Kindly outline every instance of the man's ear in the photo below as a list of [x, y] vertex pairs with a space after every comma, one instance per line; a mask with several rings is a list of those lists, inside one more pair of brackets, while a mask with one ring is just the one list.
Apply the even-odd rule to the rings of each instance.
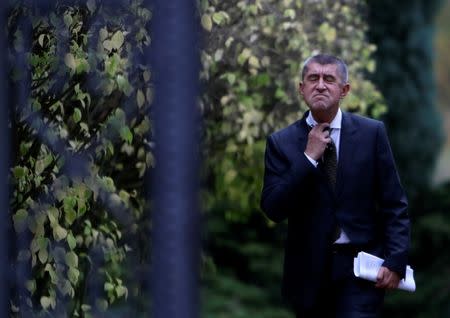
[[349, 83], [346, 83], [341, 89], [341, 98], [344, 98], [349, 92], [351, 88]]
[[301, 95], [303, 95], [303, 84], [301, 81], [299, 84], [299, 88], [298, 88], [300, 96]]

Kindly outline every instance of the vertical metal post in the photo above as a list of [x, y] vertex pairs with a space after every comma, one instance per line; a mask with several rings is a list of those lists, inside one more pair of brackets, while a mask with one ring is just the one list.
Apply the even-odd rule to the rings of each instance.
[[198, 301], [199, 219], [198, 194], [199, 148], [198, 140], [199, 130], [199, 116], [196, 101], [198, 91], [199, 59], [198, 41], [197, 36], [199, 31], [194, 0], [155, 0], [152, 7], [153, 11], [151, 59], [151, 67], [155, 82], [154, 123], [156, 170], [151, 184], [154, 200], [152, 212], [152, 271], [151, 275], [152, 289], [152, 318], [193, 318], [198, 316]]
[[[10, 224], [9, 203], [9, 182], [8, 178], [10, 166], [10, 156], [11, 150], [10, 143], [9, 114], [10, 114], [9, 107], [7, 71], [7, 63], [8, 55], [6, 34], [2, 33], [0, 40], [0, 107], [1, 111], [0, 122], [0, 180], [0, 269], [0, 317], [9, 317], [9, 294], [11, 273], [9, 264], [8, 251], [10, 229], [8, 225]], [[0, 2], [0, 28], [5, 31], [7, 20], [7, 1]]]

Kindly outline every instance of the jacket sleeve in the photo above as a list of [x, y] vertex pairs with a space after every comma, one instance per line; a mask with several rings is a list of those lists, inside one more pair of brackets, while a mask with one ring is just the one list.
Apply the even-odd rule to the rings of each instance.
[[377, 134], [377, 191], [379, 206], [382, 217], [384, 231], [385, 261], [383, 265], [391, 270], [396, 272], [403, 278], [405, 274], [408, 257], [408, 251], [410, 243], [410, 220], [407, 210], [408, 204], [406, 196], [400, 181], [384, 125], [382, 122], [378, 127]]
[[308, 183], [308, 179], [318, 172], [316, 168], [311, 164], [303, 153], [299, 148], [297, 158], [289, 158], [282, 152], [275, 136], [272, 135], [267, 138], [265, 156], [265, 165], [263, 186], [260, 203], [261, 208], [270, 219], [275, 222], [280, 222], [287, 218], [291, 209], [292, 209], [296, 202], [300, 202], [299, 197], [302, 192], [302, 188]]

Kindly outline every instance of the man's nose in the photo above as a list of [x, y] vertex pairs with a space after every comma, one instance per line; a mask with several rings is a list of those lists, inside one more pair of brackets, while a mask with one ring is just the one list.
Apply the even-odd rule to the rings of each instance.
[[321, 91], [325, 90], [326, 88], [325, 83], [322, 78], [319, 78], [319, 80], [317, 84], [317, 87], [316, 88]]

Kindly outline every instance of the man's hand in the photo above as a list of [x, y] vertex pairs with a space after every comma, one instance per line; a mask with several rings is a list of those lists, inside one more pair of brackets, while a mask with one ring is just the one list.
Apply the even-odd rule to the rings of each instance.
[[382, 266], [379, 270], [377, 276], [377, 282], [375, 286], [375, 287], [380, 288], [393, 289], [398, 287], [400, 280], [400, 276], [395, 272], [391, 271], [387, 268]]
[[305, 153], [310, 157], [317, 161], [321, 158], [325, 150], [327, 145], [331, 140], [330, 133], [327, 129], [330, 125], [327, 123], [320, 123], [313, 127], [309, 133], [308, 137], [308, 141], [306, 146]]

